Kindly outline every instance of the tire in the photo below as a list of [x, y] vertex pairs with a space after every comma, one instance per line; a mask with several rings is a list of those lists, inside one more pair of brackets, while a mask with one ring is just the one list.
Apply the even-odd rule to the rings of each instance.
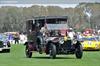
[[42, 45], [39, 45], [39, 54], [43, 54], [42, 47]]
[[7, 49], [6, 52], [10, 53], [10, 49]]
[[3, 52], [10, 53], [10, 49], [4, 49]]
[[38, 47], [38, 51], [40, 55], [41, 54], [43, 53], [42, 48], [41, 41], [39, 37], [37, 40]]
[[49, 50], [50, 54], [50, 58], [55, 59], [56, 57], [56, 46], [53, 44], [52, 43]]
[[32, 52], [28, 50], [28, 49], [27, 45], [25, 50], [26, 56], [27, 58], [31, 58], [32, 56]]
[[77, 59], [81, 59], [83, 55], [83, 49], [81, 44], [77, 46], [75, 53]]
[[9, 47], [11, 47], [11, 45], [9, 41], [7, 43], [8, 48]]

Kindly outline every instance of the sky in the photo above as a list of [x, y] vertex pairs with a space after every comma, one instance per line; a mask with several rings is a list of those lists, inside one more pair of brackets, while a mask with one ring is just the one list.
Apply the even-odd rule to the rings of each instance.
[[40, 5], [45, 6], [49, 6], [47, 5], [52, 6], [59, 6], [63, 8], [70, 7], [74, 8], [75, 6], [82, 2], [89, 3], [93, 3], [97, 2], [100, 3], [100, 0], [0, 0], [0, 7], [3, 6], [11, 6], [24, 7], [31, 7], [33, 5], [38, 5], [42, 6]]
[[79, 4], [2, 4], [1, 6], [0, 4], [0, 8], [2, 6], [11, 6], [24, 7], [30, 7], [34, 5], [45, 6], [45, 7], [48, 6], [58, 6], [62, 8], [69, 8], [69, 7], [73, 8], [77, 6]]
[[3, 4], [10, 4], [8, 3], [12, 4], [10, 3], [19, 4], [19, 3], [22, 4], [74, 4], [82, 2], [92, 2], [92, 3], [96, 2], [100, 2], [100, 0], [0, 0], [0, 3]]

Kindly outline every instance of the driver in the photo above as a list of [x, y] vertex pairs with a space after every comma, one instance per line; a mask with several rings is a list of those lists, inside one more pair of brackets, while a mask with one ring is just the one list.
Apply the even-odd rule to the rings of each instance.
[[45, 27], [41, 27], [40, 31], [43, 35], [44, 36], [46, 32], [46, 31]]

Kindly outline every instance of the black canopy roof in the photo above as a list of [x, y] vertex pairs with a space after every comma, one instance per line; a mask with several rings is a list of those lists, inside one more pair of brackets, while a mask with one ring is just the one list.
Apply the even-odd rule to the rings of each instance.
[[69, 18], [66, 16], [41, 16], [39, 17], [33, 17], [33, 19], [27, 19], [30, 20], [38, 20], [51, 19], [62, 19], [67, 20]]

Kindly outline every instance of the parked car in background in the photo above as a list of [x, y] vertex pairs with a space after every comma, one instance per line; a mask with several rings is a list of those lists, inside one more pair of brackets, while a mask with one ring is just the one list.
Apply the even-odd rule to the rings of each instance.
[[5, 32], [4, 34], [8, 35], [8, 39], [11, 44], [15, 44], [15, 42], [16, 44], [15, 39], [18, 39], [17, 43], [18, 42], [19, 44], [19, 40], [20, 36], [19, 32]]
[[83, 38], [82, 39], [82, 43], [81, 43], [83, 47], [83, 50], [100, 50], [100, 41], [98, 37], [87, 37], [89, 38], [85, 37]]
[[0, 34], [0, 51], [3, 51], [10, 52], [10, 47], [11, 47], [10, 43], [8, 39], [8, 36], [5, 34]]

